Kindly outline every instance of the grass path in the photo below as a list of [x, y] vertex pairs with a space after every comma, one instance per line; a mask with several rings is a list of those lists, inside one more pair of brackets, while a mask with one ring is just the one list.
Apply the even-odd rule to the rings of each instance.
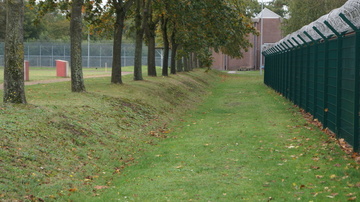
[[96, 201], [227, 201], [247, 200], [252, 201], [342, 201], [353, 200], [360, 196], [360, 181], [359, 166], [354, 161], [341, 151], [337, 144], [330, 140], [327, 136], [314, 126], [306, 122], [296, 108], [262, 84], [261, 77], [254, 73], [247, 73], [243, 75], [225, 75], [208, 98], [197, 110], [190, 113], [180, 122], [171, 126], [171, 132], [165, 135], [169, 136], [139, 158], [136, 164], [125, 169], [119, 178], [114, 180], [109, 188], [96, 191], [98, 196], [91, 200]]

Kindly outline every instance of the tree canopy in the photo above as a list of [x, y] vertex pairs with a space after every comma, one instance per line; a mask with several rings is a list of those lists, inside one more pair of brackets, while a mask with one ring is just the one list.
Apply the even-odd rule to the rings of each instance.
[[285, 17], [287, 16], [288, 12], [288, 7], [290, 3], [291, 0], [272, 0], [274, 1], [267, 3], [269, 4], [265, 6], [277, 14], [284, 18]]
[[221, 51], [233, 57], [241, 57], [243, 50], [248, 48], [250, 44], [246, 37], [251, 33], [256, 33], [256, 31], [253, 27], [249, 17], [246, 14], [246, 6], [240, 2], [242, 1], [226, 0], [190, 1], [188, 0], [172, 0], [173, 2], [169, 3], [169, 7], [166, 11], [165, 15], [167, 15], [176, 27], [177, 34], [176, 39], [177, 43], [182, 45], [186, 52], [197, 52], [202, 53], [206, 52], [211, 48], [217, 51]]
[[[92, 34], [107, 33], [111, 30], [116, 30], [113, 35], [114, 43], [114, 58], [121, 58], [121, 40], [126, 24], [135, 24], [136, 42], [137, 51], [135, 57], [135, 80], [142, 80], [141, 65], [143, 37], [147, 36], [147, 42], [152, 41], [151, 52], [155, 51], [154, 39], [155, 35], [162, 35], [161, 39], [167, 51], [171, 50], [172, 59], [171, 64], [171, 73], [176, 74], [175, 60], [188, 61], [191, 67], [185, 70], [200, 66], [210, 67], [212, 62], [211, 51], [222, 52], [234, 58], [241, 58], [243, 50], [247, 50], [251, 45], [248, 39], [248, 34], [258, 34], [250, 19], [259, 10], [259, 5], [256, 0], [211, 0], [203, 1], [181, 0], [129, 0], [125, 1], [115, 0], [104, 2], [100, 0], [44, 0], [40, 1], [29, 0], [29, 6], [24, 6], [25, 23], [24, 21], [25, 40], [35, 40], [39, 39], [52, 40], [63, 39], [71, 41], [71, 60], [72, 92], [79, 92], [86, 91], [83, 83], [81, 57], [81, 44], [84, 34], [83, 24], [87, 27], [86, 32]], [[115, 73], [121, 70], [121, 60], [116, 60], [113, 65], [112, 83], [121, 83], [121, 73]], [[0, 23], [4, 23], [3, 15], [4, 11], [2, 3], [0, 1]], [[167, 67], [162, 74], [167, 77]], [[167, 55], [163, 58], [167, 65]], [[126, 19], [131, 22], [126, 23]], [[109, 33], [104, 36], [109, 37]], [[71, 23], [67, 22], [70, 18]], [[151, 75], [155, 76], [156, 72]]]
[[285, 34], [289, 34], [316, 20], [320, 17], [330, 12], [331, 10], [342, 6], [347, 0], [294, 0], [290, 0], [289, 5], [289, 13], [290, 17], [289, 19], [285, 19], [283, 29]]

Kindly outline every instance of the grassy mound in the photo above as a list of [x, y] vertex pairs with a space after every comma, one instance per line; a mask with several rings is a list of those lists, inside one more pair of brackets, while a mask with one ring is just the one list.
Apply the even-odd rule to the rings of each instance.
[[192, 108], [203, 99], [212, 83], [217, 79], [216, 72], [205, 73], [202, 69], [189, 73], [183, 73], [166, 78], [158, 77], [139, 82], [132, 81], [130, 76], [124, 78], [125, 84], [119, 85], [109, 84], [109, 78], [86, 79], [87, 93], [70, 93], [70, 82], [26, 86], [28, 105], [0, 105], [0, 132], [1, 136], [0, 147], [0, 200], [41, 200], [58, 199], [73, 193], [94, 194], [94, 185], [111, 185], [112, 181], [121, 171], [125, 167], [136, 162], [138, 157], [150, 147], [166, 136], [169, 131], [167, 124], [178, 119], [185, 111]]

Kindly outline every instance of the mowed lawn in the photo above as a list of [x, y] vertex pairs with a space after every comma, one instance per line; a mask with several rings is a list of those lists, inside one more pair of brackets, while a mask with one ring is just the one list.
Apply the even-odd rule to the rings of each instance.
[[[61, 78], [56, 76], [56, 67], [30, 67], [29, 76], [29, 80], [32, 81], [47, 80], [51, 80]], [[106, 68], [102, 67], [104, 68], [83, 68], [83, 77], [102, 76], [110, 76], [111, 74], [111, 68]], [[4, 67], [0, 67], [0, 84], [3, 83], [4, 78]], [[133, 67], [129, 66], [122, 68], [122, 72], [131, 72], [133, 71]], [[144, 69], [145, 71], [145, 66]]]
[[318, 128], [305, 120], [297, 108], [263, 84], [258, 72], [248, 72], [243, 74], [233, 75], [223, 75], [222, 80], [214, 89], [206, 101], [196, 110], [184, 116], [182, 120], [172, 125], [170, 131], [166, 131], [158, 137], [165, 139], [149, 150], [133, 165], [125, 169], [119, 178], [114, 179], [111, 186], [101, 187], [96, 192], [96, 197], [91, 197], [86, 200], [99, 201], [237, 201], [243, 200], [254, 201], [339, 201], [356, 200], [360, 192], [360, 182], [359, 165], [339, 148], [336, 142], [332, 140]]
[[[340, 201], [357, 200], [360, 192], [360, 183], [359, 164], [341, 149], [336, 140], [329, 137], [316, 126], [307, 122], [298, 108], [263, 84], [263, 77], [257, 72], [241, 72], [237, 74], [223, 74], [215, 71], [208, 75], [202, 70], [196, 70], [190, 73], [183, 73], [175, 76], [150, 78], [142, 82], [133, 82], [129, 76], [123, 86], [110, 85], [107, 78], [88, 79], [87, 84], [88, 92], [73, 97], [68, 88], [69, 82], [45, 85], [36, 85], [28, 88], [29, 106], [3, 106], [2, 111], [6, 126], [1, 133], [5, 133], [1, 159], [4, 180], [0, 180], [0, 198], [8, 199], [58, 201], [273, 201]], [[29, 124], [28, 117], [32, 117], [33, 124]], [[50, 86], [52, 91], [48, 92]]]

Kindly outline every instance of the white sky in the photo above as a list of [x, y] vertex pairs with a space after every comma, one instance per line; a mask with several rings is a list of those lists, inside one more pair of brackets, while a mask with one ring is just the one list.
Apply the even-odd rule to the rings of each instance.
[[271, 2], [273, 0], [258, 0], [258, 2], [262, 3], [262, 2], [266, 3], [267, 2]]

